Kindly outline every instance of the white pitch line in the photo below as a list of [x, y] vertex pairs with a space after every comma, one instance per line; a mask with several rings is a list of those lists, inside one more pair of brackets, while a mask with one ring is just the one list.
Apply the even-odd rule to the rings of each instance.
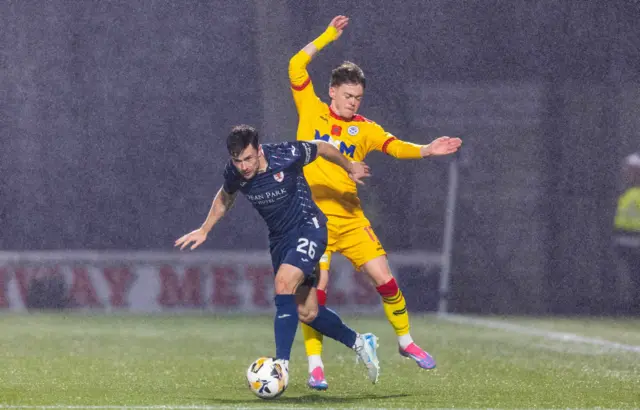
[[472, 325], [507, 331], [515, 333], [542, 337], [546, 339], [594, 345], [608, 348], [612, 350], [619, 350], [637, 353], [640, 353], [640, 346], [618, 343], [603, 339], [587, 337], [571, 333], [550, 331], [538, 328], [526, 327], [521, 325], [486, 319], [475, 318], [459, 315], [446, 314], [437, 316], [438, 318], [455, 323]]

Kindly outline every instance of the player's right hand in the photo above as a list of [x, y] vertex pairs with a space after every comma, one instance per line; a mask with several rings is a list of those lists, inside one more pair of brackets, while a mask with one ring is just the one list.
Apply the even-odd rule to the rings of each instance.
[[348, 24], [349, 18], [340, 14], [332, 19], [329, 25], [330, 27], [334, 27], [337, 31], [337, 35], [336, 35], [334, 40], [339, 38], [342, 33], [344, 29]]
[[199, 228], [183, 236], [176, 240], [174, 245], [175, 247], [180, 246], [180, 250], [182, 250], [186, 247], [193, 242], [193, 244], [189, 250], [193, 250], [202, 244], [206, 240], [208, 233], [201, 228]]
[[352, 161], [349, 174], [348, 174], [351, 179], [358, 184], [364, 185], [364, 182], [360, 179], [371, 176], [370, 169], [368, 165], [363, 162]]

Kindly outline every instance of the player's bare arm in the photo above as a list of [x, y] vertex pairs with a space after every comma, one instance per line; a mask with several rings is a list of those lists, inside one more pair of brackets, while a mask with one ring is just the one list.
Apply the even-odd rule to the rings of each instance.
[[201, 227], [177, 239], [174, 246], [180, 246], [181, 250], [193, 243], [190, 250], [193, 250], [202, 244], [206, 239], [208, 234], [216, 223], [219, 221], [232, 206], [236, 197], [236, 193], [232, 194], [227, 193], [223, 188], [220, 188], [214, 199], [206, 220]]
[[364, 186], [364, 182], [360, 179], [371, 175], [369, 166], [363, 162], [349, 161], [339, 150], [329, 143], [318, 140], [316, 141], [311, 141], [318, 146], [318, 155], [331, 162], [343, 168], [348, 174], [353, 181]]

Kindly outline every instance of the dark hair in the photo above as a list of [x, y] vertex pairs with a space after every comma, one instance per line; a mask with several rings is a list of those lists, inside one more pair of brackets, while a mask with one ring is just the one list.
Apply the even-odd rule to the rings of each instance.
[[365, 76], [361, 68], [354, 63], [349, 61], [345, 61], [339, 66], [332, 70], [331, 76], [330, 87], [337, 87], [343, 84], [361, 84], [364, 90], [366, 85], [366, 81]]
[[257, 149], [259, 145], [259, 135], [256, 129], [248, 125], [242, 124], [233, 127], [227, 138], [227, 148], [231, 156], [238, 156], [244, 149], [250, 145]]

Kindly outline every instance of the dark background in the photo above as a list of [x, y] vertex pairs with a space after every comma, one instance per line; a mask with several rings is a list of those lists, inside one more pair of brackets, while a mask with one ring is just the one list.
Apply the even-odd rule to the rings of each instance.
[[[622, 158], [639, 148], [639, 3], [635, 1], [420, 1], [356, 3], [343, 1], [97, 1], [2, 1], [0, 19], [0, 248], [4, 250], [171, 250], [174, 239], [200, 225], [222, 180], [221, 171], [227, 156], [223, 140], [231, 125], [248, 122], [262, 129], [265, 141], [293, 140], [297, 119], [287, 80], [288, 58], [322, 32], [336, 13], [352, 17], [343, 37], [322, 51], [309, 67], [317, 92], [325, 100], [330, 69], [349, 58], [363, 67], [369, 81], [361, 113], [403, 139], [424, 144], [443, 134], [463, 137], [453, 259], [451, 309], [458, 312], [610, 314], [623, 289], [611, 250], [611, 233]], [[442, 244], [449, 158], [402, 162], [375, 152], [367, 159], [376, 174], [360, 193], [367, 213], [387, 250], [439, 250]], [[265, 249], [266, 231], [256, 212], [242, 198], [228, 217], [219, 224], [204, 247], [210, 249]]]

